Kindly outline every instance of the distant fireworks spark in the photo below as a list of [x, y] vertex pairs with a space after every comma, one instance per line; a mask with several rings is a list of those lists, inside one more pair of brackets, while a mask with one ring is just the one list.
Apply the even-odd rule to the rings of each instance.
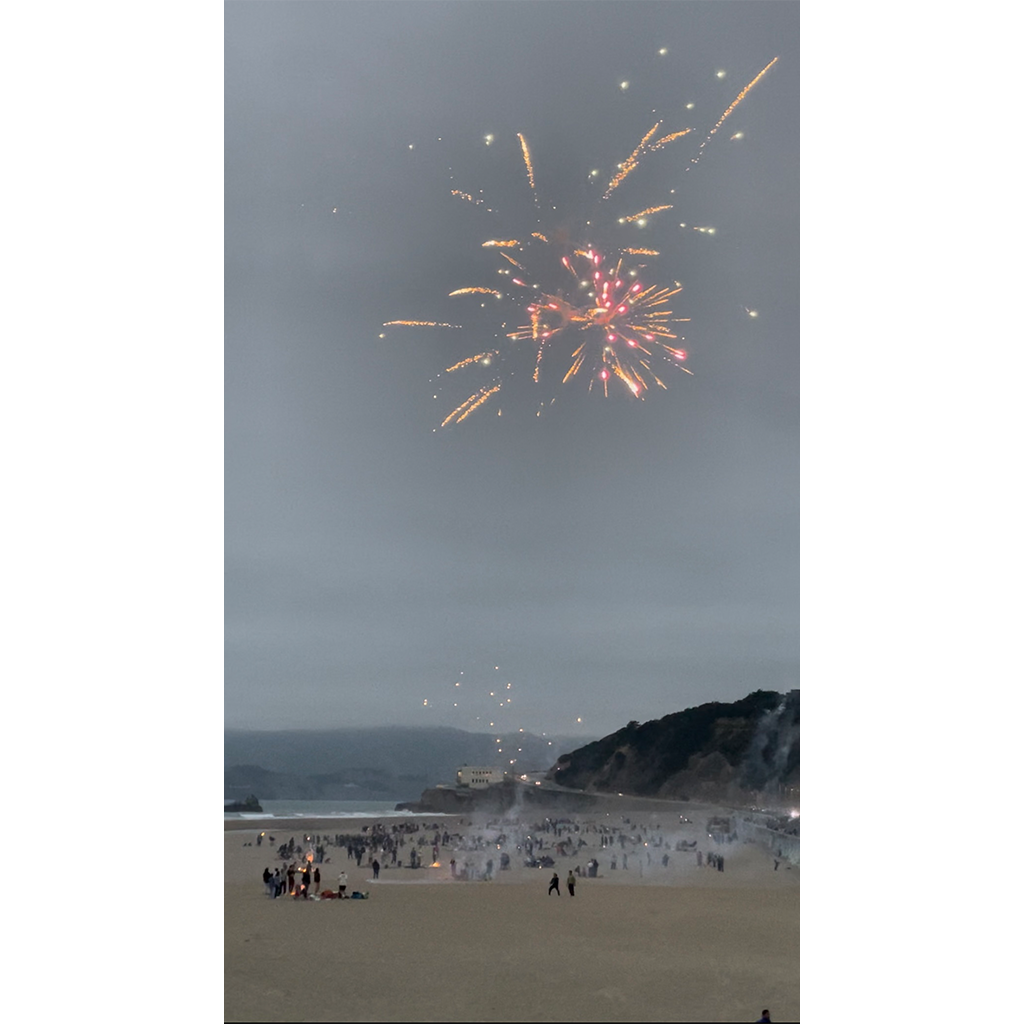
[[[535, 385], [549, 372], [564, 385], [581, 378], [608, 397], [610, 385], [623, 387], [628, 395], [641, 399], [652, 386], [667, 388], [659, 373], [663, 364], [691, 373], [682, 363], [688, 358], [676, 326], [690, 318], [674, 316], [667, 303], [682, 291], [679, 281], [668, 287], [642, 280], [652, 275], [650, 260], [660, 254], [656, 249], [632, 245], [599, 245], [567, 239], [564, 232], [538, 224], [514, 238], [505, 237], [483, 240], [480, 247], [495, 251], [500, 258], [497, 274], [505, 276], [505, 287], [496, 288], [475, 284], [452, 289], [449, 297], [476, 296], [489, 298], [501, 315], [503, 337], [497, 337], [483, 350], [457, 361], [444, 372], [452, 373], [471, 368], [486, 368], [491, 376], [442, 419], [441, 427], [458, 424], [499, 397], [507, 382], [503, 367], [528, 350]], [[607, 204], [648, 157], [691, 135], [692, 127], [663, 132], [664, 122], [659, 120], [645, 133], [631, 154], [611, 173], [598, 204]], [[744, 98], [777, 61], [776, 57], [742, 89], [691, 156], [688, 170], [698, 163], [710, 141]], [[533, 157], [525, 135], [517, 133], [522, 164], [536, 217], [543, 214]], [[616, 218], [618, 224], [631, 229], [646, 228], [650, 219], [674, 208], [674, 203], [654, 202]], [[434, 320], [391, 320], [383, 326], [464, 330], [460, 325]], [[485, 205], [483, 197], [452, 188], [450, 194], [475, 206]], [[500, 304], [511, 304], [518, 312], [503, 312]], [[712, 227], [696, 227], [696, 231], [714, 235]], [[494, 137], [484, 136], [489, 147]]]

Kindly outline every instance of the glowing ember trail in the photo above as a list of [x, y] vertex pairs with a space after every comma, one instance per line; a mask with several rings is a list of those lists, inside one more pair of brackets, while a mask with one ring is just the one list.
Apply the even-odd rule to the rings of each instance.
[[446, 426], [453, 422], [460, 423], [475, 411], [500, 390], [500, 385], [495, 385], [477, 392], [449, 414], [442, 423], [442, 427]]
[[637, 213], [624, 217], [623, 220], [628, 223], [633, 222], [650, 215], [664, 210], [673, 209], [671, 204], [649, 207]]
[[431, 327], [438, 327], [452, 329], [461, 329], [461, 325], [455, 325], [447, 323], [430, 321], [406, 320], [397, 320], [384, 323], [383, 326], [392, 326]]
[[517, 136], [521, 145], [523, 158], [526, 168], [531, 190], [535, 190], [535, 185], [534, 172], [530, 153], [526, 139], [520, 132]]
[[696, 155], [692, 158], [691, 165], [695, 165], [699, 160], [707, 144], [725, 121], [756, 84], [761, 80], [771, 67], [780, 59], [776, 56], [755, 78], [744, 87], [733, 102], [721, 116], [706, 138], [701, 144]]

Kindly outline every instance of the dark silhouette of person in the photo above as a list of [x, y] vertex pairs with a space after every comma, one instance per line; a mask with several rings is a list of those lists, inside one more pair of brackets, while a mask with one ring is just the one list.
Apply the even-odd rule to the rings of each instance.
[[548, 896], [553, 891], [560, 896], [559, 879], [557, 873], [554, 873], [550, 882], [548, 890]]
[[762, 1010], [762, 1015], [757, 1023], [758, 1024], [771, 1024], [771, 1020], [768, 1008]]
[[380, 867], [379, 861], [375, 858], [372, 863], [373, 877], [375, 880], [378, 879]]

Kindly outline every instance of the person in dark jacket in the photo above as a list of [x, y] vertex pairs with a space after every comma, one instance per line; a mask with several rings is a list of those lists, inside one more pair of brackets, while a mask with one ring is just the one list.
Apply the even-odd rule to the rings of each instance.
[[559, 879], [557, 873], [554, 873], [549, 884], [548, 895], [553, 891], [560, 896]]

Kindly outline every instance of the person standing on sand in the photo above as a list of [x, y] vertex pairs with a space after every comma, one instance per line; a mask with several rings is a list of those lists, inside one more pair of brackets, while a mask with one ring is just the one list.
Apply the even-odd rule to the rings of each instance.
[[550, 882], [548, 890], [548, 896], [553, 891], [560, 896], [559, 880], [557, 873], [554, 873]]
[[377, 859], [375, 858], [372, 863], [373, 875], [374, 880], [377, 880], [379, 876], [380, 865]]
[[567, 886], [570, 897], [574, 896], [575, 887], [576, 883], [576, 879], [571, 869], [567, 877]]
[[314, 885], [314, 893], [318, 894], [320, 890], [321, 875], [319, 867], [316, 867], [314, 871], [313, 877]]
[[338, 898], [346, 898], [345, 894], [347, 887], [347, 872], [341, 871], [338, 876]]

